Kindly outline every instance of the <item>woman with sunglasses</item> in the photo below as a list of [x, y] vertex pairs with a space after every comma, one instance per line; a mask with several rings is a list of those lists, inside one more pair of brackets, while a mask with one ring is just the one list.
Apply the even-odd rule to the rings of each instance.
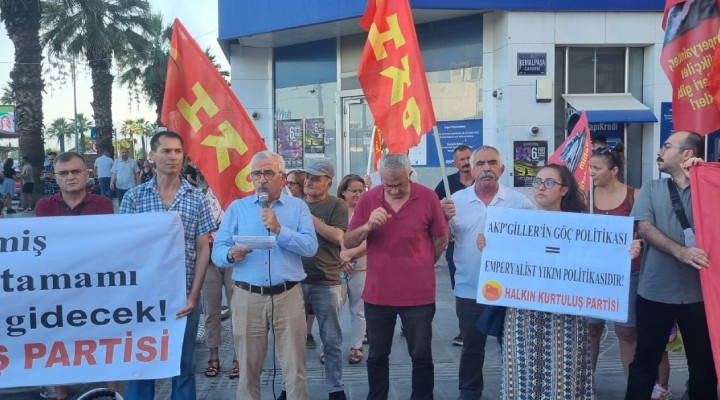
[[[502, 399], [513, 400], [549, 399], [588, 400], [593, 399], [592, 374], [588, 341], [587, 320], [583, 317], [514, 308], [508, 308], [505, 320], [504, 328], [502, 390]], [[538, 171], [537, 176], [533, 182], [533, 191], [538, 210], [582, 213], [585, 209], [585, 199], [572, 173], [564, 166], [550, 164]], [[482, 233], [478, 238], [478, 247], [481, 251], [485, 246], [485, 238]]]
[[[343, 245], [340, 255], [343, 263], [342, 268], [345, 278], [342, 283], [342, 292], [341, 309], [345, 305], [345, 300], [349, 298], [349, 307], [351, 322], [351, 333], [350, 337], [351, 347], [348, 359], [349, 364], [358, 364], [363, 358], [363, 345], [366, 341], [365, 337], [366, 327], [364, 312], [364, 304], [361, 297], [364, 289], [366, 276], [366, 241], [359, 246], [348, 250]], [[354, 209], [360, 197], [365, 191], [365, 180], [358, 175], [350, 174], [342, 179], [338, 186], [337, 196], [345, 200], [348, 207], [348, 223], [351, 219]]]
[[[602, 147], [595, 149], [589, 161], [590, 173], [594, 183], [593, 192], [593, 209], [591, 213], [605, 215], [629, 216], [639, 191], [625, 184], [623, 180], [624, 157], [622, 144], [620, 143], [613, 148], [609, 147]], [[628, 374], [628, 367], [634, 356], [636, 344], [635, 313], [635, 301], [637, 296], [638, 282], [638, 277], [640, 266], [640, 256], [632, 260], [631, 269], [630, 294], [628, 319], [627, 323], [614, 322], [614, 329], [619, 342], [621, 361], [626, 378]], [[593, 318], [588, 319], [593, 371], [595, 368], [599, 353], [600, 339], [605, 327], [605, 321]]]

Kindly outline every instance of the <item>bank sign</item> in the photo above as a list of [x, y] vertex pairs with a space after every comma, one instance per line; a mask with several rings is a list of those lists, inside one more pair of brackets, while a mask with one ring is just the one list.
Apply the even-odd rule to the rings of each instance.
[[517, 75], [546, 75], [546, 65], [547, 53], [517, 53]]

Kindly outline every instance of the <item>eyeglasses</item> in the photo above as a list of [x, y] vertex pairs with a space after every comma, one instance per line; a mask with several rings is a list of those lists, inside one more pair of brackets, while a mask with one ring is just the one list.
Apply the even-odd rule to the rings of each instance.
[[355, 194], [360, 194], [364, 192], [366, 190], [364, 189], [348, 189], [344, 190], [352, 193]]
[[389, 191], [396, 189], [398, 190], [402, 188], [407, 185], [408, 182], [406, 181], [401, 183], [393, 185], [389, 185], [384, 183], [382, 184], [383, 188]]
[[253, 180], [258, 180], [262, 178], [260, 177], [265, 177], [266, 180], [271, 180], [280, 172], [275, 172], [271, 170], [266, 170], [268, 171], [252, 171], [251, 170], [250, 175]]
[[680, 150], [687, 150], [687, 148], [685, 148], [678, 146], [674, 146], [673, 144], [669, 143], [665, 143], [662, 147], [661, 145], [660, 151], [664, 152], [673, 148], [676, 148]]
[[552, 189], [556, 184], [560, 186], [564, 186], [563, 184], [559, 182], [552, 178], [549, 178], [543, 181], [543, 180], [539, 178], [535, 178], [532, 182], [533, 187], [535, 188], [539, 188], [543, 186], [547, 189]]
[[62, 177], [66, 177], [69, 175], [77, 176], [86, 171], [83, 169], [74, 169], [72, 170], [67, 170], [57, 171], [56, 170], [55, 175]]

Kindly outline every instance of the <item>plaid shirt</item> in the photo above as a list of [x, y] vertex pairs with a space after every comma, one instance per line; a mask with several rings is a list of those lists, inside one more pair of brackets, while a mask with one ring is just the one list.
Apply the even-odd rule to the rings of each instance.
[[185, 181], [181, 179], [181, 185], [172, 201], [169, 207], [165, 207], [156, 186], [156, 179], [152, 177], [150, 181], [130, 189], [125, 195], [119, 211], [120, 214], [169, 211], [176, 212], [180, 215], [184, 229], [187, 291], [193, 284], [196, 256], [195, 241], [197, 237], [208, 233], [215, 228], [211, 209], [203, 193]]
[[[59, 192], [59, 187], [55, 179], [44, 179], [45, 184], [44, 195], [49, 196], [53, 195]], [[43, 173], [49, 173], [54, 174], [54, 169], [53, 165], [47, 165], [43, 167]]]

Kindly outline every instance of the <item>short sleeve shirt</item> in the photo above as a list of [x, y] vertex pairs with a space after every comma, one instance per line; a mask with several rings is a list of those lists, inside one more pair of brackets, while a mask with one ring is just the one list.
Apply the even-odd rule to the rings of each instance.
[[366, 223], [372, 211], [382, 206], [390, 216], [385, 224], [370, 231], [367, 237], [367, 261], [366, 284], [362, 296], [364, 301], [377, 305], [410, 306], [431, 304], [435, 302], [435, 270], [434, 237], [447, 234], [448, 229], [440, 202], [434, 191], [416, 183], [411, 183], [411, 195], [405, 204], [396, 213], [384, 198], [384, 188], [379, 185], [361, 196], [355, 208], [348, 230], [354, 230]]
[[[671, 255], [649, 245], [644, 252], [639, 278], [638, 294], [648, 300], [671, 304], [682, 304], [699, 302], [703, 301], [699, 272], [691, 266], [682, 263]], [[633, 207], [631, 215], [638, 221], [646, 221], [651, 223], [666, 236], [684, 246], [684, 236], [682, 226], [673, 210], [668, 187], [668, 178], [652, 180], [645, 183], [642, 187]], [[690, 186], [678, 190], [685, 213], [691, 226], [694, 227]]]
[[[315, 257], [303, 257], [303, 266], [307, 275], [304, 283], [331, 285], [339, 285], [342, 283], [340, 277], [340, 267], [341, 263], [340, 254], [340, 246], [333, 243], [326, 239], [321, 235], [317, 233], [318, 245], [318, 249]], [[348, 211], [347, 204], [343, 200], [333, 196], [317, 202], [308, 203], [311, 214], [319, 219], [326, 224], [344, 231], [347, 229], [348, 219]]]
[[115, 187], [122, 190], [127, 190], [136, 186], [135, 174], [139, 172], [139, 168], [135, 160], [129, 158], [123, 161], [121, 157], [115, 160], [111, 171], [116, 174]]

